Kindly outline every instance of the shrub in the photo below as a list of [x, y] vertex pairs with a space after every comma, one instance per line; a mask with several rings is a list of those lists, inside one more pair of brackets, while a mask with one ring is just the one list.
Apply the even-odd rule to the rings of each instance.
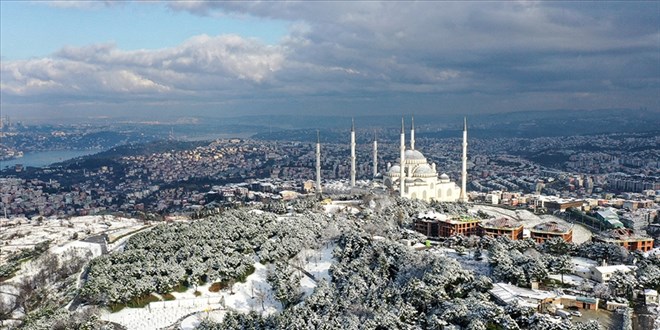
[[218, 292], [223, 289], [227, 288], [227, 282], [214, 282], [209, 288], [209, 292]]
[[174, 291], [180, 293], [186, 292], [188, 289], [188, 287], [182, 283], [180, 283], [174, 287], [173, 290]]

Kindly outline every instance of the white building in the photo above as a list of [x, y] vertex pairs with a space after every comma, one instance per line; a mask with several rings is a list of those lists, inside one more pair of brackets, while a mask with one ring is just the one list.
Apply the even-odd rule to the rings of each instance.
[[435, 163], [430, 164], [422, 153], [415, 149], [414, 130], [414, 120], [411, 131], [411, 136], [410, 149], [405, 150], [405, 135], [402, 121], [401, 142], [401, 151], [400, 164], [389, 165], [383, 176], [383, 182], [385, 186], [391, 189], [395, 189], [399, 186], [400, 196], [412, 199], [418, 199], [426, 201], [434, 200], [444, 202], [454, 202], [458, 201], [461, 194], [461, 188], [445, 174], [438, 176]]
[[632, 271], [631, 267], [624, 265], [611, 265], [609, 266], [597, 266], [591, 268], [591, 279], [600, 283], [604, 283], [608, 282], [614, 273], [618, 271], [625, 273]]

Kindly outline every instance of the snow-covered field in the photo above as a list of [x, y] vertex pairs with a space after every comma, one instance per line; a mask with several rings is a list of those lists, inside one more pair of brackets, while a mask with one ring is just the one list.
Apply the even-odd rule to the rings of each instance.
[[117, 236], [126, 233], [139, 229], [144, 225], [141, 220], [129, 218], [116, 217], [110, 215], [106, 216], [89, 216], [75, 217], [68, 219], [43, 220], [39, 226], [35, 220], [30, 223], [16, 219], [11, 220], [17, 225], [2, 227], [0, 231], [0, 239], [3, 245], [2, 253], [0, 255], [0, 264], [4, 262], [8, 253], [24, 248], [31, 248], [41, 242], [48, 240], [51, 242], [51, 246], [62, 246], [68, 242], [83, 239], [86, 237], [106, 233]]
[[[218, 322], [223, 319], [227, 309], [243, 312], [257, 311], [266, 314], [271, 314], [282, 310], [282, 305], [274, 299], [271, 286], [267, 281], [268, 267], [258, 263], [254, 263], [255, 272], [248, 276], [245, 283], [236, 283], [233, 288], [234, 295], [228, 290], [223, 290], [219, 292], [209, 292], [211, 283], [196, 288], [202, 294], [195, 297], [194, 288], [182, 293], [172, 292], [176, 300], [154, 303], [150, 304], [143, 308], [125, 308], [118, 312], [114, 313], [107, 311], [102, 314], [101, 319], [120, 324], [128, 329], [151, 329], [167, 327], [175, 323], [182, 318], [186, 317], [181, 321], [181, 329], [193, 329], [205, 316]], [[263, 309], [259, 298], [260, 293], [264, 293]]]
[[579, 244], [591, 240], [592, 233], [583, 226], [579, 224], [571, 224], [560, 218], [550, 215], [544, 215], [538, 216], [527, 210], [513, 210], [483, 205], [475, 205], [470, 209], [470, 213], [476, 214], [478, 210], [494, 217], [506, 217], [521, 222], [526, 230], [527, 229], [531, 228], [541, 223], [553, 221], [569, 226], [573, 225], [573, 242]]

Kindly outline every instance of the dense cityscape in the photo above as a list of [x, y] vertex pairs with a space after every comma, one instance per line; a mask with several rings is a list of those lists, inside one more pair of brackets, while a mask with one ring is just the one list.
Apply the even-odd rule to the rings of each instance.
[[[658, 219], [659, 194], [657, 134], [647, 133], [607, 134], [534, 138], [469, 138], [467, 206], [419, 201], [411, 205], [395, 198], [396, 189], [384, 186], [384, 176], [397, 160], [397, 142], [381, 130], [382, 139], [358, 126], [354, 188], [349, 183], [352, 170], [349, 143], [331, 141], [300, 141], [301, 132], [290, 130], [291, 140], [265, 140], [257, 137], [190, 141], [153, 137], [150, 141], [119, 144], [103, 151], [37, 168], [18, 163], [3, 170], [0, 180], [1, 226], [5, 227], [2, 276], [9, 283], [25, 277], [16, 262], [23, 255], [42, 263], [44, 244], [66, 246], [78, 241], [87, 254], [70, 256], [74, 269], [59, 271], [65, 279], [84, 267], [92, 256], [118, 257], [117, 246], [136, 246], [133, 240], [176, 223], [197, 226], [207, 221], [226, 221], [226, 216], [251, 218], [231, 212], [247, 209], [283, 214], [303, 223], [323, 214], [335, 214], [332, 221], [323, 225], [405, 242], [415, 250], [440, 253], [494, 282], [483, 287], [495, 301], [507, 301], [502, 292], [530, 301], [525, 287], [558, 294], [554, 299], [566, 308], [534, 306], [543, 315], [554, 315], [555, 319], [489, 321], [496, 327], [545, 328], [573, 326], [620, 328], [628, 322], [642, 328], [654, 325], [652, 294], [657, 287], [657, 269], [627, 267], [628, 262], [646, 252], [649, 259], [660, 234]], [[422, 126], [415, 142], [442, 175], [461, 181], [461, 138], [438, 138]], [[146, 290], [166, 294], [158, 299], [190, 299], [194, 305], [171, 315], [202, 308], [189, 298], [168, 294], [175, 287], [187, 288], [213, 284], [211, 277], [228, 280], [249, 275], [248, 269], [263, 267], [246, 260], [232, 272], [210, 273], [202, 267], [194, 281], [188, 275], [183, 283], [173, 270], [180, 266], [170, 263], [167, 272], [172, 277], [164, 286]], [[292, 293], [305, 291], [305, 278], [291, 276], [291, 268], [277, 264], [265, 274], [276, 277], [260, 299], [263, 311], [285, 307], [306, 296], [266, 295], [283, 284]], [[75, 299], [101, 306], [136, 306], [145, 293], [134, 291], [138, 284], [131, 284], [120, 297], [91, 294], [99, 275], [92, 275]], [[302, 254], [325, 255], [324, 265], [336, 263], [312, 241], [302, 241], [290, 252], [258, 248], [259, 259], [273, 262]], [[504, 248], [513, 251], [534, 245], [540, 254], [550, 253], [544, 261], [536, 261], [539, 274], [527, 273], [526, 262], [512, 255], [484, 258]], [[35, 294], [18, 285], [16, 293], [29, 298], [13, 300], [17, 305], [5, 305], [4, 316], [11, 318], [41, 307], [30, 298]], [[593, 310], [618, 310], [636, 289], [648, 284], [642, 295], [647, 303], [632, 302], [630, 314], [596, 312], [604, 321], [593, 323]], [[97, 326], [150, 327], [131, 318], [119, 320], [112, 314], [94, 312]], [[605, 280], [617, 270], [625, 274], [637, 271], [636, 284], [618, 294], [616, 288], [631, 279]], [[178, 322], [193, 322], [197, 328], [229, 327], [226, 315], [224, 323], [212, 323], [223, 318], [201, 319], [195, 316]], [[281, 327], [293, 320], [278, 319], [244, 320], [239, 322], [266, 322], [259, 327]], [[299, 260], [300, 266], [324, 278], [330, 270], [316, 269], [309, 261]], [[202, 295], [212, 307], [217, 296], [211, 288], [205, 294], [195, 287], [193, 296]], [[343, 129], [326, 129], [323, 134], [340, 139], [349, 132]], [[595, 305], [579, 305], [570, 294], [590, 297]], [[561, 261], [552, 255], [556, 250], [571, 251], [572, 259]], [[44, 133], [53, 137], [76, 135], [59, 126], [57, 131]], [[324, 240], [344, 245], [334, 229]], [[72, 299], [55, 289], [52, 302]], [[376, 173], [374, 178], [373, 140], [378, 142]], [[38, 318], [36, 322], [21, 323], [29, 327], [52, 324]], [[171, 317], [156, 316], [162, 326], [173, 324]], [[215, 302], [219, 310], [226, 310], [227, 297]], [[80, 314], [62, 314], [74, 325]], [[528, 275], [521, 279], [511, 272], [518, 267]], [[467, 322], [448, 318], [450, 324], [468, 326]], [[291, 235], [304, 235], [299, 229], [287, 228]], [[322, 196], [314, 181], [322, 178]], [[20, 131], [13, 133], [14, 141], [22, 141]], [[615, 266], [599, 266], [597, 262], [619, 263]], [[92, 259], [91, 274], [100, 271]], [[142, 310], [143, 317], [161, 315]], [[506, 266], [497, 260], [512, 258]], [[378, 229], [371, 222], [388, 224]], [[476, 268], [473, 259], [486, 264]], [[79, 142], [88, 145], [85, 133]], [[517, 239], [529, 243], [518, 247]], [[332, 281], [342, 281], [335, 274]]]

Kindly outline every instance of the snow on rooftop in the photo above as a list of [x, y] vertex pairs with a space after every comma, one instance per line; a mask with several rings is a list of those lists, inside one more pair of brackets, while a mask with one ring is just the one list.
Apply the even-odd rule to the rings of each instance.
[[507, 217], [501, 217], [499, 218], [482, 222], [482, 226], [484, 227], [491, 228], [518, 228], [523, 225], [519, 222], [514, 220]]
[[566, 226], [573, 225], [573, 242], [578, 244], [591, 240], [592, 234], [588, 229], [578, 223], [574, 224], [571, 224], [562, 219], [552, 215], [541, 215], [539, 216], [527, 210], [523, 210], [519, 209], [513, 210], [491, 206], [483, 205], [475, 205], [470, 208], [470, 213], [475, 214], [479, 211], [481, 211], [495, 218], [506, 217], [519, 221], [523, 225], [524, 229], [529, 229], [539, 224], [551, 221], [553, 221]]
[[349, 212], [352, 214], [356, 214], [360, 212], [359, 208], [357, 206], [358, 204], [354, 202], [349, 203], [341, 201], [333, 201], [331, 204], [323, 205], [324, 211], [326, 213], [332, 213]]
[[[576, 275], [568, 274], [564, 274], [563, 277], [563, 282], [570, 285], [576, 286], [576, 287], [581, 285], [585, 283], [591, 283], [590, 281], [586, 279]], [[562, 280], [562, 276], [559, 274], [549, 274], [548, 277], [555, 280], [560, 281]]]
[[541, 223], [533, 227], [533, 230], [538, 231], [548, 232], [559, 233], [564, 233], [569, 231], [570, 227], [564, 224], [562, 224], [556, 221], [548, 221], [550, 222]]
[[611, 273], [616, 271], [627, 272], [631, 271], [631, 268], [625, 265], [609, 265], [607, 266], [596, 266], [595, 269], [599, 271], [601, 273]]
[[547, 291], [528, 289], [500, 282], [501, 283], [494, 283], [492, 289], [488, 291], [506, 304], [516, 301], [522, 303], [526, 302], [530, 304], [529, 300], [540, 301], [549, 298], [555, 297], [556, 295]]
[[422, 219], [426, 219], [445, 221], [448, 217], [446, 214], [441, 213], [431, 210], [430, 211], [418, 213], [417, 218]]
[[600, 236], [607, 238], [610, 238], [620, 240], [628, 240], [637, 239], [650, 238], [650, 237], [641, 233], [635, 232], [634, 230], [626, 228], [616, 228], [618, 229], [613, 229], [605, 231], [600, 233]]

